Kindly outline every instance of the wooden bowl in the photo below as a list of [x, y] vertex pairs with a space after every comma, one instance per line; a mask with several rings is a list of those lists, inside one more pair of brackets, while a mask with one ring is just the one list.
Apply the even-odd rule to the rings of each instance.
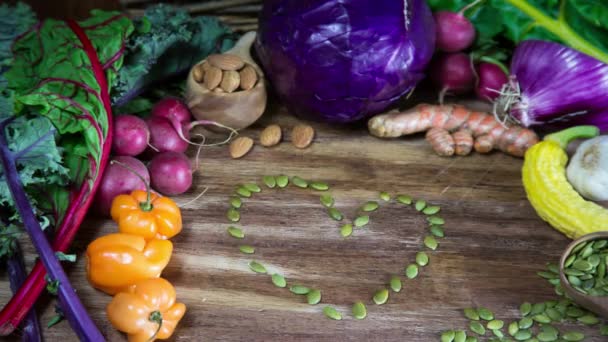
[[564, 271], [564, 264], [570, 253], [578, 244], [589, 241], [599, 239], [608, 239], [608, 231], [602, 231], [585, 235], [574, 241], [568, 245], [561, 257], [559, 265], [561, 284], [566, 294], [576, 303], [582, 307], [599, 315], [605, 318], [608, 318], [608, 296], [591, 296], [580, 292], [572, 287], [568, 281]]

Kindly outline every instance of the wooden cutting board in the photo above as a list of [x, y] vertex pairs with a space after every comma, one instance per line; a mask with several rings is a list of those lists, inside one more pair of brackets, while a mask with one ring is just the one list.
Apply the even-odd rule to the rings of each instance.
[[[317, 133], [314, 144], [308, 149], [296, 150], [289, 141], [289, 130], [299, 121], [274, 107], [257, 125], [241, 133], [257, 140], [260, 131], [267, 124], [278, 123], [284, 128], [285, 140], [278, 147], [266, 148], [256, 145], [252, 152], [240, 160], [230, 159], [226, 146], [204, 148], [192, 191], [174, 199], [183, 206], [184, 231], [174, 239], [174, 255], [163, 275], [176, 286], [179, 300], [187, 304], [188, 310], [172, 341], [438, 341], [440, 332], [447, 329], [464, 329], [468, 324], [461, 311], [465, 307], [484, 306], [494, 311], [498, 318], [509, 322], [518, 317], [518, 307], [523, 301], [538, 302], [557, 298], [551, 286], [535, 274], [549, 262], [555, 262], [569, 241], [538, 218], [526, 199], [520, 178], [521, 160], [499, 153], [449, 158], [437, 157], [421, 136], [388, 141], [369, 136], [364, 127], [334, 127], [313, 123]], [[430, 262], [415, 280], [405, 280], [404, 267], [414, 261], [414, 254], [421, 249], [426, 226], [423, 216], [412, 208], [382, 203], [379, 210], [371, 214], [371, 223], [345, 240], [339, 233], [340, 224], [328, 218], [319, 201], [319, 193], [293, 187], [283, 190], [266, 190], [244, 201], [240, 226], [246, 230], [246, 240], [239, 241], [228, 236], [226, 214], [229, 198], [238, 183], [261, 182], [261, 176], [283, 174], [328, 182], [337, 207], [349, 218], [353, 217], [358, 206], [367, 200], [377, 200], [378, 192], [403, 193], [440, 205], [446, 233], [437, 250], [429, 253]], [[85, 280], [83, 251], [95, 237], [117, 231], [115, 224], [109, 220], [90, 219], [82, 227], [74, 244], [79, 260], [70, 269], [70, 277], [92, 316], [110, 341], [124, 341], [124, 337], [108, 324], [104, 308], [111, 298], [92, 289]], [[303, 297], [273, 286], [269, 276], [252, 273], [246, 264], [253, 259], [263, 262], [271, 270], [283, 273], [291, 284], [302, 284], [322, 290], [322, 304], [309, 306]], [[391, 295], [387, 304], [379, 306], [370, 302], [374, 291], [384, 286], [392, 274], [401, 274], [404, 283], [402, 292]], [[74, 341], [75, 337], [65, 322], [45, 331], [46, 341]], [[359, 299], [367, 303], [368, 317], [361, 321], [353, 319], [350, 313], [351, 304]], [[327, 303], [334, 306], [346, 316], [342, 321], [329, 320], [320, 312]], [[586, 333], [589, 341], [601, 341], [598, 327], [568, 326]], [[253, 256], [243, 255], [236, 247], [242, 243], [252, 244], [257, 249]], [[8, 283], [2, 274], [0, 301], [6, 303]], [[47, 300], [42, 321], [47, 322], [54, 312]], [[206, 188], [207, 192], [200, 199], [190, 202]], [[34, 252], [26, 246], [30, 263]]]

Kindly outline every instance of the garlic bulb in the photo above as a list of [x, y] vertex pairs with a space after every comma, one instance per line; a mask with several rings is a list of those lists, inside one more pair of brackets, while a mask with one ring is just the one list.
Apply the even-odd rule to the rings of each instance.
[[567, 177], [570, 183], [582, 196], [595, 201], [604, 201], [608, 200], [608, 136], [601, 136], [587, 140], [580, 145], [571, 159], [567, 169]]

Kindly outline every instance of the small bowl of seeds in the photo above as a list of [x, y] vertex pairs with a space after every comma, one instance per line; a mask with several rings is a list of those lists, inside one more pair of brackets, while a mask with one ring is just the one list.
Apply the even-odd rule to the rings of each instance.
[[560, 260], [560, 280], [565, 293], [574, 301], [581, 306], [608, 319], [608, 231], [603, 231], [585, 235], [571, 243], [564, 252]]

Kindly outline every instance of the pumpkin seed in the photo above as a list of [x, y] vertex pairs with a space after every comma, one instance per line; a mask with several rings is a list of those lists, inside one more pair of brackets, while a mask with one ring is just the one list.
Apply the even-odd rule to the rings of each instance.
[[275, 188], [277, 184], [276, 180], [274, 176], [263, 176], [263, 183], [269, 188]]
[[575, 254], [579, 251], [585, 247], [586, 247], [587, 243], [588, 242], [584, 242], [579, 244], [572, 249], [571, 254]]
[[525, 329], [523, 330], [519, 330], [514, 336], [514, 338], [518, 341], [524, 341], [529, 339], [532, 337], [532, 333], [529, 330]]
[[267, 273], [267, 271], [265, 267], [260, 263], [256, 261], [251, 261], [249, 264], [250, 269], [255, 272], [258, 273]]
[[341, 221], [343, 218], [343, 217], [342, 213], [338, 210], [332, 207], [328, 209], [328, 215], [333, 219], [337, 221]]
[[276, 177], [276, 183], [279, 188], [284, 188], [289, 184], [289, 180], [288, 176], [284, 175], [281, 175]]
[[253, 193], [257, 193], [261, 192], [261, 189], [257, 184], [253, 183], [247, 183], [243, 185], [243, 187]]
[[369, 216], [365, 215], [361, 216], [358, 216], [354, 221], [354, 226], [359, 227], [361, 227], [367, 225], [369, 222]]
[[588, 244], [579, 254], [580, 257], [584, 259], [585, 258], [589, 257], [593, 252], [593, 246], [592, 244]]
[[576, 255], [571, 255], [565, 260], [564, 265], [565, 268], [570, 267], [572, 264], [576, 259]]
[[494, 335], [500, 339], [501, 339], [505, 336], [504, 335], [501, 330], [491, 330]]
[[593, 267], [588, 261], [579, 259], [579, 260], [574, 261], [574, 262], [572, 266], [573, 267], [576, 269], [584, 272], [592, 270]]
[[554, 274], [559, 274], [559, 266], [556, 264], [552, 263], [548, 263], [547, 265], [547, 269], [551, 272], [556, 273]]
[[532, 307], [531, 312], [530, 314], [534, 316], [535, 315], [540, 314], [544, 312], [546, 307], [545, 303], [535, 303]]
[[320, 290], [314, 289], [315, 290], [311, 290], [306, 296], [308, 304], [313, 305], [314, 305], [318, 304], [321, 300], [321, 294]]
[[431, 234], [437, 237], [442, 238], [444, 237], [444, 231], [442, 227], [438, 225], [431, 225], [429, 228]]
[[476, 309], [472, 308], [465, 308], [464, 310], [464, 314], [468, 319], [478, 321], [480, 318], [478, 313]]
[[438, 206], [428, 206], [421, 211], [426, 215], [433, 215], [439, 212], [440, 211], [440, 207]]
[[473, 336], [467, 336], [466, 340], [464, 341], [467, 342], [478, 342], [478, 341], [477, 337]]
[[541, 271], [536, 273], [543, 278], [548, 279], [552, 279], [560, 277], [556, 274], [552, 272], [545, 271]]
[[478, 309], [478, 313], [481, 319], [488, 321], [490, 321], [494, 319], [494, 316], [493, 312], [486, 308], [481, 307], [479, 308]]
[[561, 321], [563, 318], [562, 314], [556, 309], [554, 308], [548, 308], [547, 310], [546, 308], [545, 314], [553, 321]]
[[353, 225], [351, 224], [344, 224], [340, 229], [340, 233], [342, 237], [348, 237], [352, 234], [353, 230]]
[[233, 208], [238, 209], [242, 206], [242, 201], [240, 197], [234, 196], [230, 199], [230, 204]]
[[425, 266], [428, 264], [429, 260], [429, 259], [428, 255], [424, 252], [418, 252], [416, 255], [416, 263], [420, 266]]
[[600, 264], [601, 260], [600, 261], [600, 256], [596, 254], [590, 256], [589, 257], [587, 260], [592, 266], [592, 267], [596, 267]]
[[228, 232], [230, 236], [235, 237], [233, 238], [243, 239], [245, 235], [242, 229], [233, 226], [229, 226], [227, 229], [227, 233]]
[[236, 190], [236, 192], [239, 196], [247, 198], [251, 197], [251, 192], [245, 188], [243, 187], [238, 187]]
[[454, 342], [465, 342], [466, 340], [466, 332], [462, 330], [457, 330], [459, 331], [455, 331]]
[[453, 341], [455, 337], [455, 332], [451, 330], [450, 330], [442, 333], [441, 338], [441, 342], [453, 342]]
[[577, 318], [577, 322], [578, 321], [586, 325], [594, 325], [599, 323], [599, 320], [595, 315], [591, 314], [587, 314], [583, 316]]
[[566, 315], [570, 317], [576, 318], [581, 317], [585, 315], [585, 312], [579, 308], [578, 307], [570, 306], [566, 311]]
[[299, 285], [292, 285], [289, 290], [293, 293], [299, 295], [304, 295], [308, 294], [311, 290], [311, 289], [305, 286]]
[[477, 334], [482, 336], [485, 335], [486, 330], [485, 329], [485, 328], [480, 322], [476, 321], [471, 321], [469, 326], [470, 330]]
[[371, 212], [377, 210], [379, 206], [378, 202], [374, 201], [368, 201], [362, 206], [361, 210], [365, 212]]
[[572, 286], [579, 287], [582, 285], [582, 282], [578, 277], [569, 275], [570, 276], [567, 276], [568, 281]]
[[359, 302], [354, 303], [352, 307], [352, 313], [354, 318], [359, 319], [363, 319], [366, 317], [367, 313], [366, 308], [363, 302], [359, 301]]
[[582, 341], [585, 337], [585, 335], [583, 333], [572, 331], [568, 332], [566, 332], [566, 333], [562, 335], [562, 339], [566, 341]]
[[405, 273], [408, 279], [413, 279], [417, 277], [419, 272], [418, 266], [415, 264], [411, 264], [406, 267]]
[[600, 328], [600, 334], [603, 336], [608, 336], [608, 325], [602, 325]]
[[240, 219], [240, 215], [239, 211], [233, 208], [231, 208], [227, 211], [226, 216], [231, 222], [238, 222]]
[[381, 289], [377, 291], [376, 292], [372, 298], [375, 304], [380, 305], [385, 304], [387, 301], [389, 296], [389, 292], [388, 289], [384, 288], [386, 289]]
[[325, 195], [320, 196], [320, 201], [322, 205], [328, 208], [332, 207], [334, 204], [334, 199], [331, 195], [327, 194], [323, 194]]
[[410, 205], [412, 202], [412, 198], [410, 196], [404, 195], [398, 195], [397, 197], [397, 201], [403, 204]]
[[514, 321], [515, 322], [510, 323], [508, 327], [508, 331], [509, 335], [513, 336], [519, 331], [519, 327], [518, 322]]
[[324, 315], [329, 318], [335, 320], [340, 320], [342, 319], [342, 315], [334, 308], [330, 306], [326, 306], [323, 310]]
[[542, 333], [543, 332], [546, 332], [550, 334], [552, 334], [556, 336], [559, 335], [559, 330], [552, 325], [550, 324], [546, 324], [548, 325], [542, 325], [540, 329]]
[[567, 269], [565, 269], [564, 272], [567, 275], [578, 276], [582, 276], [586, 274], [582, 271], [576, 269], [570, 268]]
[[387, 192], [380, 192], [379, 194], [379, 198], [386, 202], [390, 201], [391, 198], [389, 193]]
[[540, 332], [537, 336], [538, 340], [542, 342], [548, 342], [557, 340], [558, 336], [556, 334], [549, 332], [542, 331], [544, 332]]
[[492, 320], [487, 323], [487, 328], [491, 330], [493, 330], [502, 329], [504, 325], [504, 321], [500, 320]]
[[551, 322], [551, 320], [547, 315], [543, 314], [538, 314], [534, 316], [533, 315], [532, 319], [537, 322], [540, 323], [547, 324]]
[[531, 318], [527, 317], [523, 317], [518, 323], [519, 328], [523, 330], [523, 329], [527, 329], [533, 326], [534, 322]]
[[414, 206], [417, 211], [422, 211], [426, 206], [426, 201], [422, 200], [417, 200]]
[[430, 216], [426, 218], [428, 219], [427, 220], [430, 224], [435, 225], [443, 225], [445, 222], [443, 218], [436, 216]]
[[309, 184], [308, 183], [307, 181], [297, 176], [293, 176], [291, 180], [292, 184], [300, 188], [307, 188]]
[[432, 235], [427, 235], [424, 239], [424, 245], [428, 248], [432, 250], [436, 250], [437, 246], [438, 248], [438, 243], [434, 236]]
[[248, 245], [243, 245], [239, 246], [239, 249], [242, 253], [247, 254], [254, 254], [255, 250], [256, 249], [252, 246]]
[[400, 292], [402, 288], [402, 283], [400, 277], [396, 276], [398, 275], [393, 275], [390, 280], [389, 284], [391, 289], [395, 292]]
[[272, 283], [276, 286], [280, 288], [282, 288], [286, 287], [287, 283], [285, 277], [277, 273], [276, 273], [271, 276]]
[[321, 182], [314, 182], [310, 184], [310, 187], [318, 191], [325, 191], [329, 189], [329, 185], [325, 183]]
[[527, 316], [531, 311], [532, 307], [531, 303], [528, 302], [524, 302], [524, 303], [520, 305], [520, 312], [522, 316]]

